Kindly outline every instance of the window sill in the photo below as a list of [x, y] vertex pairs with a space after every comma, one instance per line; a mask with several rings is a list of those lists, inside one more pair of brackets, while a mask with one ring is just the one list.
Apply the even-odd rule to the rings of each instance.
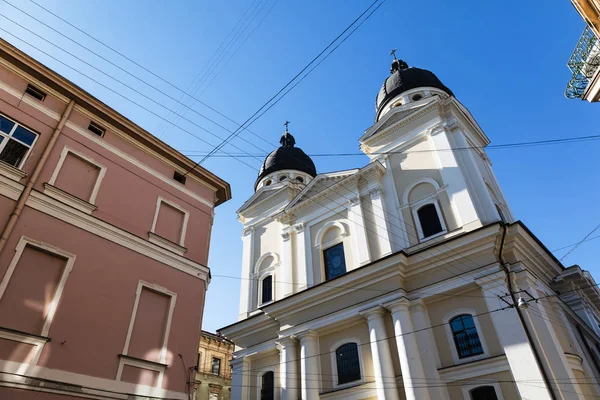
[[187, 248], [177, 244], [163, 237], [152, 232], [148, 232], [148, 240], [152, 243], [171, 251], [179, 255], [183, 256], [187, 252]]
[[29, 333], [9, 328], [0, 326], [0, 337], [1, 337], [3, 333], [9, 334], [11, 335], [20, 336], [24, 338], [28, 338], [32, 340], [39, 341], [44, 343], [52, 341], [51, 340], [51, 338], [44, 336]]
[[97, 210], [97, 206], [79, 198], [64, 191], [46, 182], [44, 185], [44, 194], [70, 206], [81, 211], [91, 215], [93, 211]]
[[10, 179], [18, 182], [23, 178], [27, 176], [27, 174], [23, 171], [13, 166], [2, 161], [0, 161], [0, 174]]
[[118, 354], [121, 359], [126, 361], [125, 363], [129, 365], [146, 364], [146, 368], [157, 370], [155, 369], [165, 369], [169, 366], [166, 364], [161, 363], [138, 358], [123, 354]]

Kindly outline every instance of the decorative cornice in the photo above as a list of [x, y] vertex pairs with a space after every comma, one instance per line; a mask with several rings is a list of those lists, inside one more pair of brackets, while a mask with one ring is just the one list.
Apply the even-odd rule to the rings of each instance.
[[380, 186], [369, 191], [368, 193], [371, 199], [376, 200], [380, 198], [381, 198], [382, 194], [382, 188], [381, 190]]
[[300, 223], [293, 226], [294, 230], [298, 233], [302, 233], [304, 230], [304, 223]]
[[284, 242], [285, 242], [289, 241], [290, 237], [290, 233], [286, 231], [287, 232], [282, 232], [281, 235], [282, 238]]
[[254, 226], [250, 226], [248, 227], [243, 229], [242, 234], [243, 236], [247, 236], [253, 233], [255, 228]]
[[355, 206], [360, 205], [360, 197], [358, 196], [356, 196], [349, 199], [348, 200], [348, 204], [349, 202], [350, 206]]

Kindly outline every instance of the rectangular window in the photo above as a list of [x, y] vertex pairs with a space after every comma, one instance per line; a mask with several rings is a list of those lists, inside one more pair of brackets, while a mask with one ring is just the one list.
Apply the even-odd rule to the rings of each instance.
[[102, 137], [104, 136], [106, 129], [98, 124], [92, 121], [91, 121], [87, 129], [96, 135]]
[[28, 155], [36, 140], [38, 135], [17, 123], [1, 115], [0, 116], [0, 160], [15, 167], [20, 169], [24, 161]]
[[212, 367], [211, 371], [213, 374], [220, 375], [221, 363], [221, 359], [214, 357], [212, 359]]
[[273, 300], [273, 279], [272, 275], [269, 275], [262, 280], [262, 299], [261, 303], [265, 303], [269, 302]]
[[15, 254], [0, 285], [0, 319], [2, 326], [18, 331], [35, 335], [46, 336], [53, 318], [67, 278], [74, 262], [74, 256], [45, 244], [22, 237], [15, 250]]
[[345, 257], [343, 243], [340, 243], [322, 251], [323, 252], [325, 275], [325, 279], [328, 280], [335, 278], [342, 275], [346, 273]]
[[158, 199], [151, 231], [149, 236], [150, 241], [161, 246], [172, 250], [181, 253], [185, 251], [184, 247], [186, 229], [189, 216], [188, 212], [179, 205], [159, 197]]
[[97, 181], [100, 173], [100, 168], [73, 153], [69, 152], [66, 156], [64, 160], [54, 184], [58, 188], [80, 199], [90, 202]]
[[186, 177], [185, 175], [180, 173], [176, 171], [175, 170], [173, 179], [180, 183], [185, 185], [186, 181]]
[[46, 96], [46, 93], [42, 91], [42, 90], [32, 85], [33, 84], [28, 84], [27, 89], [26, 87], [25, 93], [31, 96], [40, 101], [44, 100]]

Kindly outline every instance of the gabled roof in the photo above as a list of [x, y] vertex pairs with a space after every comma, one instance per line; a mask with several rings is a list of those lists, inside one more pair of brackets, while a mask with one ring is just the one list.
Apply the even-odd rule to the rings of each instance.
[[335, 185], [342, 180], [358, 172], [360, 169], [353, 169], [335, 172], [320, 174], [315, 177], [290, 203], [286, 208], [286, 210], [314, 196]]
[[235, 213], [239, 214], [243, 212], [252, 206], [257, 204], [263, 201], [284, 189], [286, 189], [288, 186], [287, 182], [269, 186], [264, 186], [254, 193]]

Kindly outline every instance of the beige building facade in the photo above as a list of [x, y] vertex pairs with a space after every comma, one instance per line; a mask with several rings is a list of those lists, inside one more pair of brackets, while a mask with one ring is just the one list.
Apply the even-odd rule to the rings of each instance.
[[600, 292], [590, 274], [576, 266], [565, 268], [523, 224], [515, 219], [497, 181], [485, 148], [490, 142], [474, 118], [434, 74], [394, 59], [391, 72], [377, 96], [376, 121], [359, 139], [361, 149], [371, 160], [364, 168], [318, 174], [312, 160], [298, 148], [289, 131], [282, 136], [281, 147], [267, 157], [257, 180], [255, 194], [237, 211], [243, 227], [242, 283], [238, 321], [218, 331], [237, 345], [232, 361], [232, 400], [382, 399], [433, 400], [594, 399], [600, 395], [595, 376], [599, 376]]
[[200, 341], [194, 385], [194, 400], [229, 400], [231, 397], [231, 369], [230, 362], [234, 348], [234, 344], [221, 336], [208, 332], [202, 330]]

